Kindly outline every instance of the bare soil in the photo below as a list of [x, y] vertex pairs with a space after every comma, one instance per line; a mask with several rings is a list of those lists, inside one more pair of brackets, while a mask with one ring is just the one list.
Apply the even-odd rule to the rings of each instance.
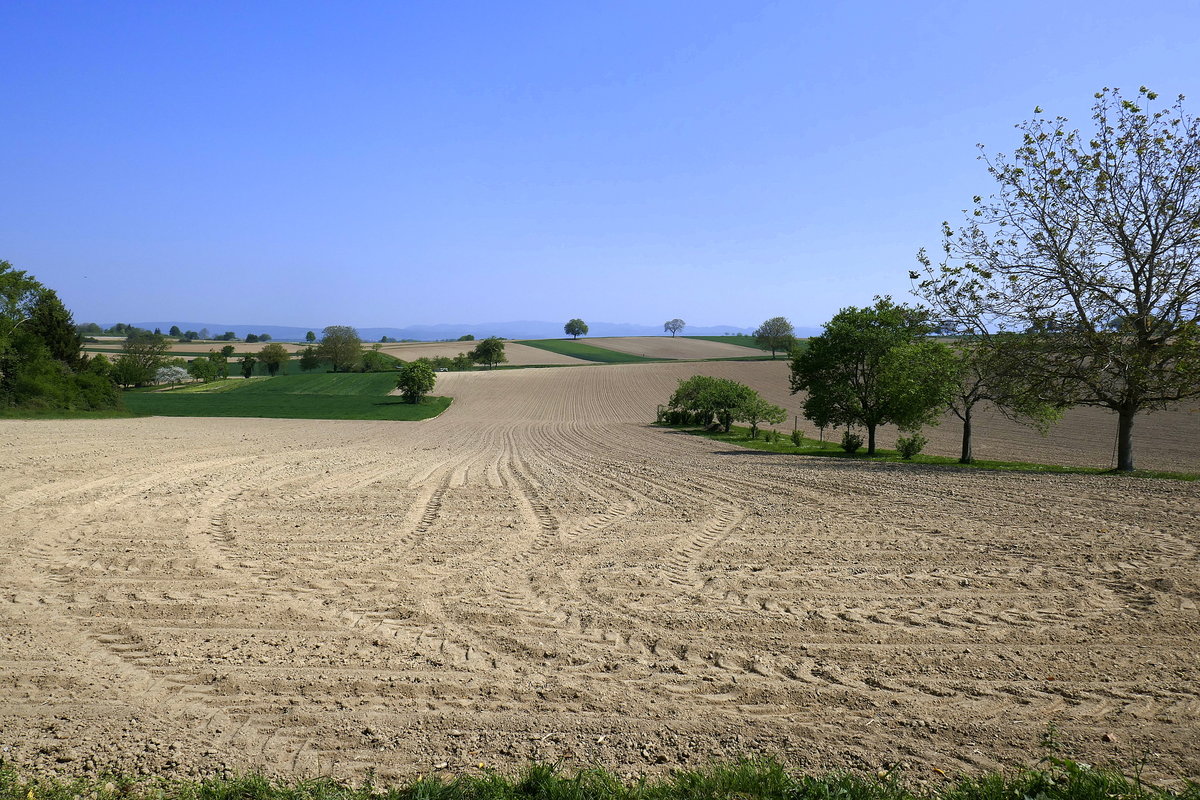
[[[665, 336], [644, 336], [640, 337], [609, 337], [587, 338], [581, 341], [600, 347], [630, 354], [653, 358], [680, 359], [735, 358], [760, 357], [770, 353], [755, 348], [714, 341]], [[787, 353], [780, 353], [780, 358], [785, 358]]]
[[[443, 342], [397, 343], [384, 344], [382, 351], [406, 361], [414, 360], [421, 357], [454, 357], [461, 353], [468, 352], [476, 346], [477, 341]], [[576, 358], [544, 350], [515, 342], [505, 342], [505, 354], [508, 364], [523, 366], [546, 365], [585, 365], [591, 363]]]
[[[27, 768], [73, 773], [113, 769], [187, 775], [256, 768], [288, 776], [406, 776], [442, 769], [511, 768], [533, 759], [608, 766], [633, 774], [769, 753], [796, 767], [877, 769], [899, 763], [919, 779], [1029, 762], [1051, 724], [1069, 751], [1090, 761], [1148, 759], [1148, 774], [1200, 777], [1200, 485], [1098, 476], [1044, 476], [777, 456], [647, 426], [678, 378], [699, 370], [736, 377], [790, 402], [782, 363], [632, 365], [440, 375], [438, 391], [456, 398], [442, 418], [419, 423], [212, 419], [0, 421], [0, 758]], [[981, 450], [1088, 463], [1111, 447], [1111, 419], [1085, 411], [1071, 417], [1047, 443], [1022, 428], [997, 423], [981, 434]], [[1181, 410], [1139, 422], [1142, 465], [1197, 470], [1198, 416]], [[948, 423], [935, 444], [957, 446]]]

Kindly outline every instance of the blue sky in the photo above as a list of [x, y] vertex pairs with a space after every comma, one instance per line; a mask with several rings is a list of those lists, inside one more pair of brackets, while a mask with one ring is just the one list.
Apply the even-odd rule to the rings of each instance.
[[1085, 128], [1093, 92], [1107, 85], [1193, 95], [1200, 80], [1200, 6], [1190, 2], [831, 3], [715, 2], [437, 2], [75, 3], [0, 1], [0, 256], [57, 290], [79, 321], [196, 320], [262, 324], [392, 326], [423, 323], [572, 318], [647, 324], [679, 316], [695, 325], [753, 325], [780, 314], [800, 325], [818, 325], [843, 306], [868, 304], [874, 294], [906, 295], [917, 248], [937, 248], [939, 226], [991, 187], [974, 145], [1007, 151], [1036, 104]]

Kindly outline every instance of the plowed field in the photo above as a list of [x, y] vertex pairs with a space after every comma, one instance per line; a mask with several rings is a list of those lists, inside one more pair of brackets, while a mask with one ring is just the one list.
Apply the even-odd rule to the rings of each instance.
[[[1149, 774], [1200, 775], [1200, 484], [921, 468], [763, 454], [645, 425], [678, 378], [699, 369], [752, 382], [786, 400], [785, 365], [760, 362], [613, 366], [443, 375], [436, 390], [456, 400], [441, 418], [420, 423], [213, 419], [0, 422], [0, 759], [69, 772], [114, 768], [184, 774], [256, 767], [287, 775], [387, 776], [561, 759], [638, 772], [767, 752], [795, 766], [871, 768], [902, 761], [919, 778], [1028, 761], [1051, 723], [1069, 750], [1089, 760], [1149, 758]], [[1137, 430], [1162, 442], [1138, 451], [1143, 465], [1197, 470], [1196, 414], [1150, 416]], [[1112, 446], [1109, 419], [1081, 413], [1055, 435], [1082, 448], [1057, 459], [1086, 461]], [[1028, 453], [1037, 436], [997, 424], [984, 433], [989, 449]]]

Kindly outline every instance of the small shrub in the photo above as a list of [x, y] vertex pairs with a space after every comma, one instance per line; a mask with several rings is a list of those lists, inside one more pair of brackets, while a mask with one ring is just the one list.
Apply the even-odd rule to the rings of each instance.
[[794, 429], [791, 433], [791, 440], [794, 446], [799, 447], [803, 444], [803, 437], [801, 433], [798, 429]]
[[840, 445], [845, 452], [853, 454], [863, 446], [863, 440], [861, 436], [848, 429], [844, 432]]
[[907, 437], [899, 437], [896, 444], [896, 448], [904, 460], [909, 460], [914, 456], [922, 451], [924, 447], [928, 442], [927, 438], [918, 432], [913, 432], [911, 436]]
[[771, 429], [763, 429], [763, 435], [764, 441], [768, 443], [773, 443], [776, 441], [778, 434], [775, 430]]

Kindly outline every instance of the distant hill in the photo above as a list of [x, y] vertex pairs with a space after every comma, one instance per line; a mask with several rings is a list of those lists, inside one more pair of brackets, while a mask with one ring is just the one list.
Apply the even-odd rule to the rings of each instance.
[[[462, 323], [427, 325], [416, 325], [405, 327], [357, 327], [360, 336], [366, 341], [377, 341], [384, 336], [400, 340], [432, 341], [456, 339], [469, 333], [480, 339], [493, 335], [509, 339], [564, 338], [563, 322], [523, 321], [506, 322]], [[287, 341], [303, 341], [307, 331], [312, 330], [320, 336], [321, 326], [302, 327], [202, 322], [169, 321], [135, 322], [136, 326], [152, 330], [156, 328], [167, 331], [174, 325], [185, 331], [207, 329], [214, 337], [231, 330], [241, 338], [249, 334], [269, 334], [273, 339]], [[650, 325], [627, 323], [589, 322], [589, 336], [611, 337], [665, 335], [661, 325]], [[750, 334], [755, 329], [732, 325], [724, 326], [688, 326], [681, 335], [705, 335]], [[797, 334], [803, 336], [816, 335], [821, 331], [816, 328], [797, 328]], [[113, 323], [100, 323], [107, 326]]]

